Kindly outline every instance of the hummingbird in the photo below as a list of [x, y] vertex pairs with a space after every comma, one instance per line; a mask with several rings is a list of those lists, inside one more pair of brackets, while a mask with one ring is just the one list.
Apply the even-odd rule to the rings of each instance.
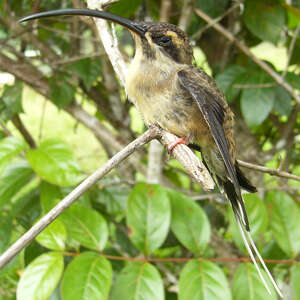
[[282, 297], [281, 292], [263, 260], [252, 239], [247, 214], [242, 196], [241, 189], [253, 193], [257, 191], [240, 169], [236, 157], [236, 149], [234, 137], [234, 115], [227, 103], [223, 94], [216, 84], [215, 80], [199, 68], [193, 66], [193, 50], [189, 39], [186, 33], [173, 24], [161, 22], [137, 22], [103, 11], [84, 9], [62, 9], [33, 14], [23, 18], [19, 22], [60, 15], [75, 15], [90, 16], [105, 19], [121, 25], [128, 29], [131, 33], [135, 42], [135, 54], [129, 66], [125, 87], [128, 97], [133, 100], [141, 114], [143, 119], [147, 126], [157, 126], [177, 136], [179, 140], [167, 146], [170, 153], [178, 144], [184, 143], [194, 150], [200, 151], [203, 161], [220, 190], [224, 192], [231, 205], [246, 248], [266, 289], [271, 293], [256, 261], [255, 254], [263, 267], [278, 294]]

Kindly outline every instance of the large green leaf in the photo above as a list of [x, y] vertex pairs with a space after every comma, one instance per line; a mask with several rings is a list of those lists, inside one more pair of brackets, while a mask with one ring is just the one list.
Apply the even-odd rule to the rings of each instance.
[[298, 263], [294, 265], [293, 265], [291, 269], [291, 283], [293, 288], [294, 294], [294, 299], [300, 299], [300, 284], [299, 286], [300, 278], [300, 264]]
[[21, 278], [18, 284], [17, 291], [17, 300], [47, 300], [57, 285], [62, 273], [63, 269], [63, 257], [62, 253], [56, 252], [48, 252], [38, 257], [32, 262], [28, 265], [22, 274]]
[[95, 252], [84, 252], [75, 258], [68, 266], [66, 270], [62, 281], [61, 292], [63, 300], [72, 300], [76, 299], [85, 300], [103, 300], [107, 299], [112, 280], [112, 268], [109, 261]]
[[[265, 232], [268, 224], [268, 217], [266, 207], [263, 201], [255, 194], [244, 194], [243, 197], [245, 203], [246, 211], [248, 216], [251, 232], [251, 236], [254, 237], [261, 233]], [[229, 210], [230, 230], [233, 235], [236, 244], [246, 253], [247, 251], [244, 245], [239, 228], [238, 227], [231, 207], [229, 207], [228, 212]]]
[[208, 261], [204, 261], [191, 260], [184, 267], [180, 275], [179, 284], [179, 300], [208, 300], [212, 299], [217, 300], [231, 300], [231, 293], [228, 284], [227, 280], [222, 270], [214, 263]]
[[90, 58], [86, 58], [77, 61], [68, 66], [68, 69], [74, 72], [78, 75], [78, 77], [82, 79], [87, 89], [91, 89], [90, 88], [100, 75], [101, 73], [101, 60], [97, 59]]
[[8, 166], [7, 167], [0, 177], [0, 209], [4, 205], [9, 202], [12, 197], [18, 192], [19, 192], [21, 188], [25, 186], [33, 176], [33, 171], [26, 161], [22, 160], [14, 163]]
[[27, 147], [25, 143], [20, 139], [10, 136], [0, 140], [0, 164], [2, 164], [6, 162], [21, 152]]
[[59, 74], [56, 76], [51, 78], [50, 83], [50, 98], [53, 103], [57, 106], [59, 107], [63, 107], [65, 106], [74, 100], [75, 90], [75, 89], [68, 81], [68, 77], [64, 74]]
[[273, 300], [277, 299], [276, 293], [271, 283], [264, 270], [261, 270], [266, 281], [271, 291], [271, 296], [268, 292], [266, 288], [262, 282], [256, 269], [254, 265], [250, 263], [243, 263], [239, 265], [239, 266], [236, 272], [235, 272], [232, 284], [232, 290], [233, 300], [238, 300], [242, 299], [245, 300], [266, 300], [264, 299]]
[[108, 231], [107, 224], [105, 220], [100, 213], [90, 208], [78, 205], [74, 205], [68, 209], [61, 217], [62, 220], [66, 226], [67, 231], [70, 236], [84, 246], [88, 248], [97, 250], [102, 251], [106, 244], [108, 237]]
[[283, 8], [277, 0], [247, 0], [245, 3], [244, 21], [249, 30], [255, 35], [263, 40], [267, 40], [276, 43], [280, 38], [283, 29], [285, 24], [285, 12]]
[[197, 0], [197, 5], [199, 8], [210, 16], [214, 18], [218, 17], [221, 14], [225, 11], [228, 5], [229, 0], [209, 0], [211, 1], [203, 0]]
[[119, 1], [113, 5], [110, 6], [109, 9], [110, 12], [121, 16], [127, 18], [135, 14], [135, 13], [139, 6], [140, 7], [142, 1], [140, 0], [134, 0], [136, 1], [128, 0], [121, 0], [123, 1]]
[[267, 198], [267, 205], [268, 211], [270, 218], [270, 225], [271, 229], [276, 241], [283, 251], [288, 255], [292, 257], [296, 257], [300, 250], [300, 210], [299, 208], [290, 197], [290, 196], [283, 192], [278, 191], [276, 192], [269, 192]]
[[163, 283], [159, 273], [155, 267], [148, 263], [134, 262], [129, 264], [125, 267], [117, 278], [116, 282], [113, 287], [111, 295], [110, 300], [118, 300], [122, 299], [131, 300], [164, 300], [164, 294]]
[[36, 241], [42, 245], [43, 246], [52, 250], [64, 250], [65, 248], [65, 243], [67, 235], [67, 233], [64, 224], [58, 219], [56, 219], [45, 229], [36, 237]]
[[27, 154], [27, 158], [30, 164], [37, 174], [44, 180], [56, 185], [63, 186], [68, 186], [73, 185], [79, 182], [82, 178], [81, 172], [79, 167], [76, 161], [74, 160], [72, 150], [66, 144], [61, 141], [54, 139], [49, 139], [42, 142], [38, 148], [29, 150]]
[[175, 235], [182, 244], [190, 250], [198, 255], [203, 252], [207, 245], [210, 239], [210, 225], [207, 217], [202, 208], [190, 199], [178, 192], [170, 191], [169, 194], [170, 195], [172, 211], [171, 228]]
[[[241, 97], [241, 110], [244, 118], [248, 125], [253, 126], [257, 126], [261, 124], [267, 117], [273, 108], [275, 96], [275, 88], [271, 87], [267, 88], [259, 87], [247, 88], [243, 89]], [[265, 83], [266, 79], [264, 74], [254, 73], [254, 77], [248, 79], [250, 80], [244, 83], [246, 84], [258, 84]]]
[[149, 185], [144, 183], [140, 183], [133, 188], [129, 196], [127, 212], [127, 222], [130, 232], [130, 238], [136, 247], [145, 254], [148, 255], [161, 246], [167, 235], [170, 223], [171, 211], [168, 195], [166, 191], [161, 187], [157, 185]]

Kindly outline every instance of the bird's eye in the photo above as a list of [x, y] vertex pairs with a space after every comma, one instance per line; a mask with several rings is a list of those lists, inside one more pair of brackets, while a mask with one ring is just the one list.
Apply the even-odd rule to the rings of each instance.
[[172, 41], [171, 37], [167, 36], [163, 36], [161, 37], [156, 40], [157, 44], [162, 46], [166, 46], [170, 45]]

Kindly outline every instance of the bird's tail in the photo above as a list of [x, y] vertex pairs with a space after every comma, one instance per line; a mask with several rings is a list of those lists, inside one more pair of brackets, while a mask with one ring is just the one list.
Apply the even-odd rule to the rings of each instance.
[[[267, 274], [272, 284], [280, 297], [283, 298], [283, 296], [280, 290], [268, 269], [263, 260], [251, 236], [248, 220], [246, 212], [243, 201], [240, 200], [235, 192], [234, 186], [229, 180], [224, 183], [223, 184], [225, 192], [231, 204], [235, 217], [238, 226], [245, 246], [248, 252], [250, 257], [258, 272], [260, 278], [270, 295], [271, 291], [267, 283], [264, 278], [257, 262], [255, 256], [257, 256], [259, 262]], [[248, 191], [252, 191], [256, 190], [245, 177], [242, 172], [238, 173], [238, 170], [237, 173], [238, 179], [242, 178], [239, 176], [241, 173], [243, 182], [239, 182], [243, 188], [247, 189]]]

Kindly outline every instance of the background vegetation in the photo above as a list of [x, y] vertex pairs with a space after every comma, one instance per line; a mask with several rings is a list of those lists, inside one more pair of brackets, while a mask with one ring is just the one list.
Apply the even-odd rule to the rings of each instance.
[[[277, 299], [275, 293], [270, 296], [262, 285], [252, 264], [243, 261], [247, 254], [243, 246], [227, 202], [217, 189], [214, 193], [204, 193], [174, 160], [167, 160], [165, 155], [147, 149], [139, 152], [85, 194], [0, 272], [0, 299], [63, 299], [182, 299]], [[86, 7], [85, 1], [73, 0], [1, 0], [0, 5], [0, 57], [1, 83], [0, 96], [0, 253], [4, 250], [65, 196], [85, 177], [145, 130], [139, 115], [131, 103], [127, 100], [98, 38], [94, 23], [88, 18], [51, 18], [20, 25], [16, 20], [31, 13], [69, 7]], [[241, 1], [219, 0], [151, 0], [139, 1], [123, 0], [109, 7], [110, 12], [136, 20], [162, 20], [177, 24], [188, 33], [194, 44], [195, 63], [213, 76], [223, 90], [236, 117], [236, 136], [239, 159], [299, 175], [300, 87], [299, 67], [300, 63], [300, 0], [249, 0]], [[287, 299], [300, 299], [300, 266], [298, 262], [300, 249], [300, 182], [244, 169], [260, 192], [254, 195], [244, 195], [252, 229], [252, 235]], [[129, 60], [134, 50], [131, 38], [127, 31], [116, 25], [116, 31], [124, 57]], [[159, 173], [148, 172], [154, 165], [162, 166]], [[147, 164], [155, 155], [158, 163]], [[215, 20], [207, 25], [209, 17]], [[154, 186], [148, 182], [160, 182]]]

